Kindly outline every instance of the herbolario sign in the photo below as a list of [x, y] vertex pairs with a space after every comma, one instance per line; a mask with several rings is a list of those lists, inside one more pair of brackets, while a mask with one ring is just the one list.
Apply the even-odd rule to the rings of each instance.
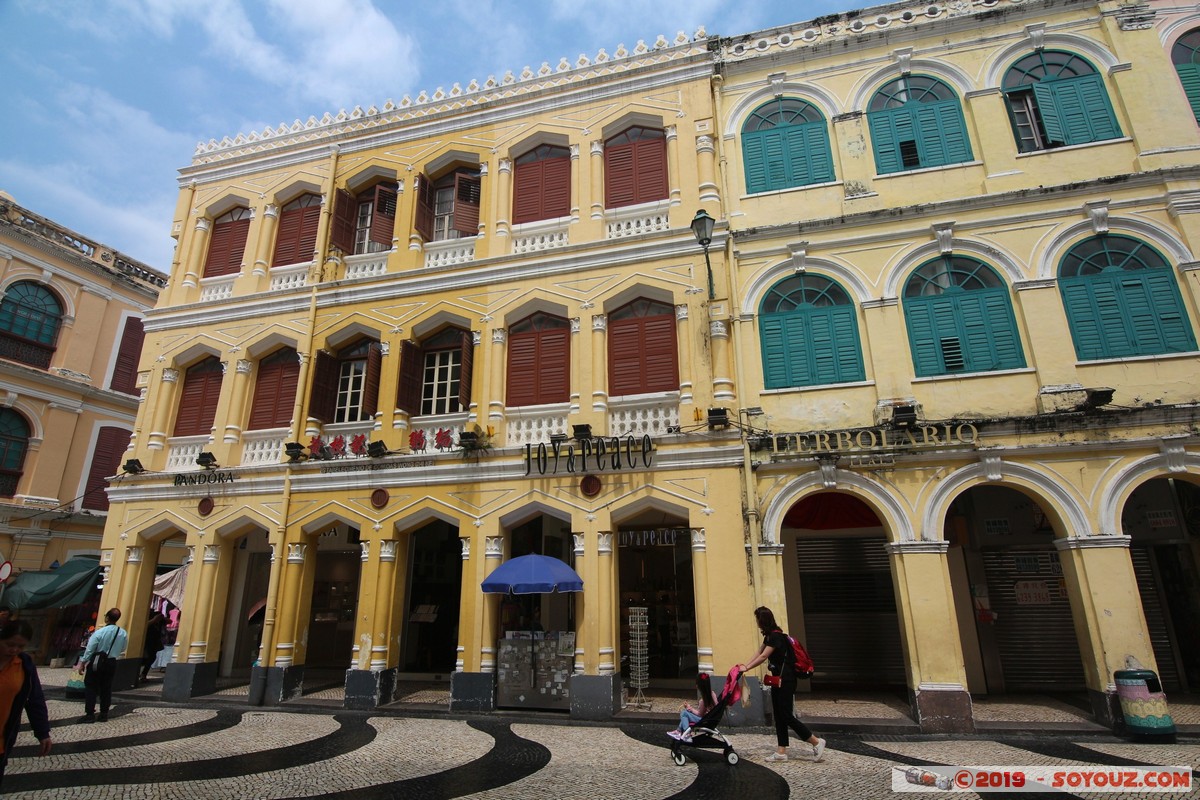
[[782, 434], [775, 435], [775, 450], [813, 456], [830, 454], [850, 458], [844, 465], [866, 467], [891, 465], [895, 453], [951, 447], [970, 446], [977, 444], [979, 437], [978, 428], [971, 422], [916, 426], [904, 429], [884, 428], [873, 428]]
[[525, 476], [535, 472], [540, 475], [600, 471], [617, 471], [625, 469], [651, 468], [656, 448], [650, 436], [645, 434], [639, 438], [634, 436], [585, 439], [570, 444], [564, 441], [525, 445]]

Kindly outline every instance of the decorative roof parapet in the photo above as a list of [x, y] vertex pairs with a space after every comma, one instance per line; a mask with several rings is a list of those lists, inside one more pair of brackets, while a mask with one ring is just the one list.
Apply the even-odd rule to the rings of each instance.
[[592, 60], [581, 53], [572, 64], [564, 56], [553, 68], [547, 60], [535, 71], [527, 66], [516, 76], [510, 69], [500, 80], [491, 75], [482, 84], [472, 79], [465, 88], [456, 82], [448, 92], [439, 86], [431, 95], [422, 90], [415, 99], [405, 95], [398, 104], [390, 99], [381, 107], [371, 106], [365, 110], [356, 105], [350, 112], [343, 109], [335, 115], [326, 112], [320, 119], [310, 116], [307, 121], [296, 120], [291, 124], [282, 123], [277, 127], [198, 143], [192, 161], [194, 167], [283, 145], [331, 139], [352, 131], [363, 131], [441, 112], [459, 109], [530, 93], [549, 87], [579, 82], [596, 77], [626, 72], [649, 63], [661, 63], [693, 56], [708, 50], [706, 30], [701, 26], [691, 39], [681, 30], [670, 43], [662, 34], [650, 46], [640, 39], [631, 52], [622, 44], [610, 55], [603, 48]]
[[29, 211], [5, 196], [0, 196], [0, 225], [7, 225], [93, 263], [104, 271], [131, 283], [148, 285], [156, 290], [166, 287], [167, 279], [165, 275], [112, 249], [91, 240], [53, 221]]
[[1015, 7], [1031, 4], [1026, 0], [950, 0], [949, 2], [895, 3], [846, 12], [831, 14], [808, 21], [738, 36], [723, 41], [722, 60], [736, 61], [805, 46], [825, 45], [834, 40], [878, 32], [896, 30], [918, 23], [941, 18], [958, 18], [977, 15], [1001, 6]]

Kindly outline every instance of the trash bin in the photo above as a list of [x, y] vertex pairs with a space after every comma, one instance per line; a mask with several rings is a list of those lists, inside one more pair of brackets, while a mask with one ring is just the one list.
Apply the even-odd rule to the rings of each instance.
[[1114, 672], [1118, 697], [1128, 733], [1139, 736], [1173, 736], [1176, 731], [1159, 678], [1153, 671], [1142, 669], [1127, 669]]

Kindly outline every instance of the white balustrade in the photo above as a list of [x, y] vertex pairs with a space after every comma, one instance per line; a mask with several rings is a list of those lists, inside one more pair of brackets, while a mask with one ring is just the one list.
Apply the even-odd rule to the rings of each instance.
[[200, 297], [201, 302], [206, 302], [217, 301], [227, 299], [233, 297], [234, 276], [208, 279], [202, 279]]
[[563, 247], [568, 244], [568, 227], [570, 223], [570, 217], [548, 221], [544, 221], [514, 225], [512, 231], [513, 253], [518, 254], [537, 252]]
[[424, 248], [425, 253], [424, 264], [425, 268], [446, 266], [474, 261], [475, 237], [470, 238], [452, 239], [425, 243]]
[[307, 275], [311, 266], [311, 262], [302, 264], [292, 265], [270, 269], [270, 291], [284, 290], [301, 287], [306, 284]]
[[241, 462], [243, 466], [249, 466], [265, 464], [278, 464], [283, 460], [284, 452], [283, 448], [287, 438], [287, 429], [270, 429], [266, 430], [247, 431], [242, 434], [243, 445]]
[[616, 209], [606, 209], [605, 213], [606, 239], [631, 237], [670, 229], [668, 213], [669, 205], [668, 201], [659, 201], [652, 203], [648, 203]]
[[[414, 452], [436, 453], [454, 451], [458, 450], [459, 435], [466, 425], [469, 417], [468, 413], [458, 413], [445, 415], [412, 417], [409, 422], [409, 441], [405, 443]], [[448, 445], [439, 450], [437, 443], [437, 436], [440, 431], [446, 431], [449, 437]], [[418, 432], [423, 434], [424, 446], [423, 450], [419, 447], [412, 447], [414, 440], [413, 434]]]
[[166, 470], [170, 472], [186, 471], [200, 469], [195, 460], [199, 454], [210, 441], [209, 436], [191, 436], [187, 437], [175, 437], [168, 440], [168, 454]]
[[568, 433], [568, 423], [569, 403], [527, 407], [507, 408], [505, 412], [505, 446], [520, 446], [550, 441], [550, 436], [554, 434]]
[[679, 426], [679, 392], [639, 395], [614, 398], [609, 399], [609, 434], [613, 436], [641, 435], [648, 434], [653, 436], [666, 435], [668, 427]]
[[387, 260], [389, 251], [354, 255], [345, 257], [345, 279], [367, 278], [381, 276], [387, 274]]

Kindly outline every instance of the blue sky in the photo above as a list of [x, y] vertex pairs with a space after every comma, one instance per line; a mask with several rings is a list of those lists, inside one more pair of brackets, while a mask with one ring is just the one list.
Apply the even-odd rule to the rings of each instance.
[[0, 29], [5, 33], [0, 63], [5, 79], [0, 104], [4, 145], [0, 150], [0, 187], [23, 206], [161, 270], [168, 271], [174, 244], [168, 233], [178, 191], [177, 170], [189, 164], [197, 143], [371, 105], [495, 76], [598, 53], [684, 32], [690, 36], [702, 25], [709, 35], [733, 36], [867, 5], [828, 0], [730, 2], [726, 0], [435, 0], [417, 3], [405, 0], [0, 0]]

